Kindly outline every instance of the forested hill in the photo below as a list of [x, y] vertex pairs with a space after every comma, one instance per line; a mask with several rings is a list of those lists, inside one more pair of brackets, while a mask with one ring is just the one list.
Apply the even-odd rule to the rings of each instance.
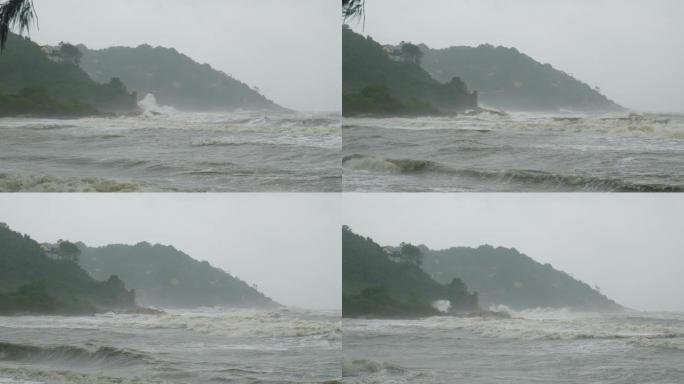
[[116, 274], [129, 286], [136, 289], [138, 301], [145, 305], [170, 308], [188, 308], [206, 306], [273, 307], [278, 305], [255, 288], [205, 261], [200, 262], [173, 247], [142, 242], [135, 245], [125, 245], [117, 244], [94, 248], [78, 244], [82, 251], [80, 262], [81, 266], [96, 278]]
[[145, 44], [134, 48], [128, 47], [112, 47], [93, 51], [82, 45], [77, 46], [84, 53], [80, 65], [94, 80], [101, 81], [114, 77], [121, 78], [128, 88], [136, 91], [140, 99], [149, 93], [154, 94], [159, 104], [183, 110], [202, 111], [244, 109], [256, 110], [269, 109], [283, 109], [262, 95], [258, 91], [222, 72], [214, 69], [208, 64], [201, 64], [172, 48], [154, 47]]
[[28, 236], [11, 230], [6, 224], [0, 222], [0, 315], [23, 313], [28, 314], [85, 314], [118, 309], [136, 309], [134, 292], [126, 289], [123, 282], [115, 276], [106, 275], [100, 282], [94, 279], [77, 264], [77, 253], [55, 251], [48, 256], [46, 249]]
[[485, 44], [477, 47], [458, 46], [442, 49], [431, 49], [424, 45], [420, 45], [424, 54], [421, 62], [424, 69], [440, 82], [448, 82], [453, 76], [458, 76], [479, 93], [480, 104], [485, 107], [491, 107], [505, 110], [540, 111], [551, 111], [568, 110], [588, 112], [603, 112], [620, 111], [624, 109], [602, 94], [598, 88], [594, 88], [576, 79], [571, 75], [555, 68], [548, 64], [543, 64], [520, 52], [516, 49]]
[[470, 293], [464, 283], [458, 278], [453, 279], [445, 284], [441, 284], [435, 281], [418, 266], [418, 259], [398, 260], [371, 239], [356, 234], [347, 227], [343, 227], [342, 235], [343, 316], [409, 317], [438, 314], [437, 310], [432, 307], [433, 302], [440, 300], [449, 300], [453, 311], [477, 310], [477, 294]]
[[585, 283], [576, 279], [564, 272], [555, 269], [549, 264], [542, 264], [512, 248], [495, 247], [484, 245], [477, 248], [457, 247], [437, 251], [422, 247], [424, 255], [422, 267], [436, 280], [445, 283], [456, 277], [460, 278], [472, 289], [478, 292], [481, 305], [485, 307], [497, 304], [502, 304], [514, 309], [524, 309], [544, 307], [607, 311], [618, 310], [622, 307]]
[[343, 114], [348, 115], [372, 114], [377, 115], [410, 115], [435, 114], [477, 107], [477, 96], [468, 90], [468, 86], [456, 76], [443, 84], [432, 78], [419, 64], [420, 56], [391, 57], [382, 45], [376, 42], [370, 37], [365, 37], [344, 26], [342, 43], [343, 69]]
[[89, 115], [104, 112], [127, 113], [137, 111], [137, 96], [129, 92], [121, 81], [113, 77], [102, 78], [100, 83], [92, 80], [78, 65], [78, 52], [74, 47], [67, 44], [53, 50], [47, 50], [27, 38], [10, 33], [5, 48], [0, 55], [0, 116], [33, 115], [53, 117]]

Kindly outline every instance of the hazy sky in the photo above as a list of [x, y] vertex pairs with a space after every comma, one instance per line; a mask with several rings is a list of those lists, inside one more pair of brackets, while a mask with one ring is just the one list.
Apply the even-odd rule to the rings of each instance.
[[[627, 107], [643, 111], [684, 112], [684, 52], [681, 48], [684, 44], [684, 1], [677, 0], [445, 0], [366, 0], [365, 32], [379, 42], [395, 44], [403, 40], [417, 43], [422, 42], [434, 48], [441, 48], [457, 45], [476, 46], [483, 43], [515, 47], [538, 61], [550, 64], [569, 73], [592, 86], [599, 86], [608, 97]], [[363, 24], [359, 23], [354, 28], [361, 33]]]
[[379, 245], [397, 245], [403, 241], [426, 245], [433, 249], [442, 249], [454, 246], [477, 246], [485, 244], [515, 248], [541, 263], [548, 263], [593, 286], [598, 285], [607, 296], [628, 307], [647, 310], [684, 310], [684, 238], [683, 234], [684, 198], [681, 194], [389, 194], [346, 194], [343, 198], [343, 221], [360, 235], [372, 237]]
[[204, 0], [198, 1], [172, 0], [34, 0], [40, 28], [31, 32], [31, 38], [41, 44], [55, 44], [61, 42], [82, 43], [91, 48], [104, 48], [110, 46], [137, 46], [144, 43], [174, 48], [201, 63], [205, 62], [252, 86], [258, 86], [264, 95], [283, 106], [299, 110], [337, 111], [341, 109], [341, 51], [340, 6], [338, 0], [297, 0], [293, 1], [271, 0]]
[[0, 194], [0, 222], [6, 222], [13, 230], [28, 234], [38, 242], [53, 242], [59, 239], [82, 241], [91, 247], [115, 243], [134, 244], [142, 241], [171, 245], [199, 260], [206, 260], [251, 284], [256, 283], [266, 295], [283, 304], [306, 308], [341, 309], [341, 251], [339, 194], [238, 194]]

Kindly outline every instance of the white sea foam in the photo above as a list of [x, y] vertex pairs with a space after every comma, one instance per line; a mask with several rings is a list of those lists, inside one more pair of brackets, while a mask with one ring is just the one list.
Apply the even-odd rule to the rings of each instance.
[[135, 182], [119, 181], [93, 177], [62, 177], [43, 175], [30, 175], [15, 173], [0, 172], [0, 192], [109, 192], [136, 192], [145, 190], [144, 186]]
[[173, 311], [160, 315], [141, 315], [108, 313], [90, 317], [67, 317], [25, 316], [20, 323], [14, 318], [0, 318], [0, 327], [47, 329], [59, 328], [96, 330], [101, 329], [184, 329], [204, 334], [234, 337], [320, 337], [335, 340], [341, 337], [341, 322], [334, 317], [304, 316], [276, 310], [272, 311], [239, 309], [216, 310], [197, 312]]
[[[333, 115], [258, 111], [204, 112], [177, 111], [158, 105], [151, 95], [141, 101], [143, 113], [137, 116], [97, 117], [64, 120], [25, 118], [0, 119], [0, 173], [4, 174], [0, 184], [1, 191], [163, 191], [338, 191], [341, 187], [341, 173], [339, 161], [341, 145], [340, 120]], [[209, 168], [219, 168], [225, 177], [217, 177], [215, 172], [204, 172]]]
[[[668, 314], [653, 314], [638, 312], [607, 314], [541, 308], [523, 311], [508, 311], [512, 318], [472, 317], [440, 316], [421, 320], [386, 320], [374, 322], [350, 323], [349, 327], [401, 334], [404, 327], [444, 330], [453, 329], [463, 329], [486, 337], [533, 340], [538, 339], [568, 340], [579, 339], [624, 339], [635, 344], [678, 348], [684, 347], [684, 315]], [[505, 308], [499, 306], [491, 309], [501, 311]]]
[[138, 105], [143, 112], [143, 116], [147, 117], [151, 117], [159, 115], [168, 115], [173, 114], [177, 112], [173, 107], [159, 105], [154, 94], [148, 92], [144, 98], [138, 101]]
[[432, 304], [434, 308], [443, 313], [448, 313], [451, 308], [451, 302], [448, 300], [438, 300], [432, 303]]
[[684, 139], [684, 118], [680, 117], [670, 118], [669, 117], [632, 115], [624, 116], [607, 115], [601, 116], [576, 114], [572, 115], [562, 115], [523, 113], [513, 113], [507, 116], [484, 113], [476, 116], [461, 115], [453, 117], [386, 118], [381, 119], [359, 118], [344, 118], [343, 125], [368, 126], [396, 129], [417, 130], [461, 130], [484, 131], [511, 130], [537, 132], [543, 133], [545, 131], [572, 134], [584, 133], [633, 137], [649, 137], [667, 139]]
[[[139, 384], [162, 383], [162, 380], [147, 380], [131, 378], [113, 377], [67, 371], [27, 368], [0, 368], [0, 383], [21, 384], [41, 384], [45, 383], [54, 384], [68, 383], [73, 384]], [[1, 376], [9, 376], [3, 379]]]

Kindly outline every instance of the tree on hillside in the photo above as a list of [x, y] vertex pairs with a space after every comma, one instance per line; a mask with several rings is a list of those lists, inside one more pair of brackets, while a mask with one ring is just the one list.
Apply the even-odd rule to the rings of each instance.
[[0, 5], [0, 53], [3, 50], [11, 28], [18, 28], [20, 35], [25, 31], [29, 31], [31, 25], [37, 18], [32, 0], [8, 0], [1, 4]]
[[60, 241], [58, 246], [57, 253], [63, 261], [64, 260], [69, 261], [78, 264], [81, 251], [75, 244], [68, 241]]
[[401, 51], [402, 57], [406, 60], [414, 63], [415, 64], [419, 65], [423, 56], [423, 51], [417, 45], [407, 42], [401, 44]]
[[73, 45], [68, 43], [60, 42], [59, 47], [59, 54], [62, 59], [73, 63], [78, 66], [83, 55], [83, 54], [77, 47]]
[[401, 242], [400, 247], [399, 256], [402, 261], [410, 263], [419, 266], [422, 264], [423, 256], [424, 256], [421, 250], [417, 247], [409, 243]]

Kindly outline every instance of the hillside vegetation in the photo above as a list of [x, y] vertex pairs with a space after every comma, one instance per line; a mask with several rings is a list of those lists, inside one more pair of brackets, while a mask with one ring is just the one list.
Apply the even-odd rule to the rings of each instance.
[[125, 245], [117, 244], [94, 248], [79, 244], [82, 251], [79, 264], [95, 278], [102, 278], [113, 274], [118, 276], [130, 287], [135, 288], [139, 302], [145, 305], [170, 308], [186, 308], [208, 306], [270, 307], [278, 305], [255, 288], [218, 268], [213, 267], [206, 261], [200, 262], [171, 246], [153, 245], [144, 242], [134, 245]]
[[362, 115], [433, 115], [477, 107], [477, 95], [469, 91], [465, 83], [456, 76], [443, 84], [432, 78], [420, 65], [417, 57], [413, 60], [393, 60], [379, 43], [375, 42], [371, 37], [365, 37], [353, 31], [346, 25], [343, 29], [343, 114], [347, 116]]
[[598, 88], [593, 88], [570, 75], [547, 64], [543, 64], [520, 52], [516, 49], [485, 44], [477, 47], [458, 46], [442, 49], [431, 49], [424, 45], [420, 45], [423, 51], [422, 67], [436, 79], [442, 82], [447, 82], [455, 76], [459, 76], [473, 89], [478, 90], [480, 102], [483, 106], [507, 110], [538, 111], [549, 111], [570, 110], [588, 112], [601, 112], [620, 111], [624, 109], [602, 94]]
[[209, 64], [201, 64], [172, 48], [158, 47], [143, 45], [134, 48], [128, 47], [117, 47], [95, 50], [79, 45], [82, 54], [81, 67], [96, 81], [105, 81], [113, 77], [120, 78], [127, 87], [137, 92], [140, 98], [149, 93], [153, 94], [160, 105], [166, 105], [182, 110], [203, 111], [243, 109], [257, 110], [266, 109], [283, 109], [262, 95], [258, 91], [222, 72], [212, 68]]
[[10, 33], [5, 49], [0, 56], [0, 116], [32, 115], [34, 116], [63, 117], [81, 116], [102, 113], [128, 113], [138, 111], [136, 93], [130, 93], [118, 78], [108, 78], [99, 83], [93, 80], [73, 60], [63, 60], [57, 56], [48, 54], [38, 45], [27, 38]]
[[525, 309], [541, 307], [568, 308], [583, 310], [618, 310], [623, 308], [597, 290], [548, 264], [542, 264], [514, 249], [484, 245], [477, 248], [457, 247], [437, 251], [422, 247], [424, 255], [422, 268], [437, 281], [444, 283], [456, 277], [460, 278], [472, 289], [478, 292], [481, 305], [486, 306], [501, 304], [514, 309]]
[[343, 315], [347, 317], [365, 316], [378, 317], [409, 317], [433, 315], [440, 313], [431, 305], [438, 300], [450, 300], [452, 311], [465, 311], [477, 309], [477, 294], [470, 293], [464, 283], [457, 277], [443, 285], [435, 281], [417, 265], [417, 261], [395, 261], [390, 259], [390, 254], [370, 238], [365, 238], [354, 233], [347, 226], [342, 229], [343, 301]]
[[72, 259], [48, 257], [44, 248], [28, 236], [11, 230], [6, 224], [0, 223], [0, 315], [23, 313], [34, 314], [88, 314], [110, 310], [135, 308], [135, 293], [126, 289], [123, 282], [116, 276], [108, 275], [101, 281], [95, 280]]

